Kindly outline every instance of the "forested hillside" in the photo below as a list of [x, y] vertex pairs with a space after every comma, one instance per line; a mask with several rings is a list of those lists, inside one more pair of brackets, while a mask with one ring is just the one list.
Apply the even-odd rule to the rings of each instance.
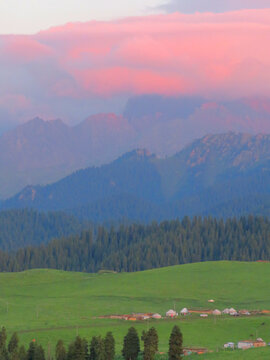
[[67, 236], [73, 234], [80, 233], [85, 227], [89, 227], [89, 223], [80, 222], [78, 219], [73, 216], [60, 212], [55, 212], [41, 213], [34, 210], [16, 210], [0, 211], [0, 249], [7, 251], [14, 250], [30, 245], [38, 245], [44, 243], [46, 243], [53, 238], [58, 238], [62, 236]]
[[38, 247], [29, 247], [19, 250], [14, 254], [0, 252], [0, 271], [17, 271], [35, 268], [48, 268], [77, 271], [96, 272], [103, 269], [118, 271], [135, 271], [194, 262], [221, 260], [236, 260], [245, 261], [270, 260], [270, 221], [262, 217], [251, 217], [247, 218], [231, 219], [226, 221], [209, 218], [195, 218], [191, 221], [187, 216], [181, 221], [167, 221], [160, 224], [120, 226], [118, 230], [113, 229], [107, 230], [103, 227], [99, 228], [97, 235], [94, 240], [92, 231], [85, 231], [78, 235], [51, 241], [48, 245], [42, 245]]

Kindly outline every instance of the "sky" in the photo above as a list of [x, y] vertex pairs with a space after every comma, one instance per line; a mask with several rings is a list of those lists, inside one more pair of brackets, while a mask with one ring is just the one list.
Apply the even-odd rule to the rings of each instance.
[[111, 1], [105, 0], [100, 0], [96, 1], [92, 0], [48, 0], [44, 1], [34, 0], [0, 0], [0, 34], [32, 34], [41, 30], [54, 26], [64, 24], [68, 22], [82, 22], [94, 20], [111, 20], [122, 17], [142, 15], [157, 11], [159, 7], [167, 2], [163, 0], [115, 0]]
[[113, 0], [115, 1], [101, 0], [96, 1], [88, 0], [49, 0], [45, 1], [31, 0], [0, 0], [0, 34], [32, 34], [50, 27], [64, 24], [70, 22], [82, 22], [94, 20], [113, 20], [129, 16], [148, 15], [151, 13], [165, 12], [169, 13], [174, 12], [190, 13], [199, 12], [221, 12], [245, 9], [253, 9], [270, 8], [270, 0], [128, 0]]
[[270, 0], [198, 0], [171, 0], [170, 2], [154, 0], [114, 0], [113, 5], [107, 0], [92, 1], [72, 0], [49, 0], [42, 2], [35, 0], [11, 0], [0, 2], [0, 126], [23, 122], [35, 116], [40, 116], [46, 119], [61, 118], [69, 122], [78, 122], [88, 115], [98, 112], [121, 112], [129, 97], [146, 94], [157, 94], [169, 96], [202, 96], [208, 99], [233, 99], [247, 97], [270, 97]]

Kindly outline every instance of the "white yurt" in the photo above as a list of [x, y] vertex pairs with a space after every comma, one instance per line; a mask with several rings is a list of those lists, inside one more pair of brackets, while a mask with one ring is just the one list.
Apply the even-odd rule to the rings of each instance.
[[208, 316], [208, 314], [200, 314], [200, 317], [203, 318], [207, 318]]
[[216, 316], [220, 316], [222, 314], [220, 310], [216, 309], [211, 313]]
[[175, 313], [177, 312], [171, 309], [170, 310], [166, 312], [166, 317], [174, 317], [178, 315], [179, 314]]
[[185, 315], [189, 314], [189, 312], [187, 308], [183, 308], [180, 313], [181, 315]]
[[162, 317], [160, 314], [156, 313], [152, 315], [152, 318], [155, 319], [161, 319]]

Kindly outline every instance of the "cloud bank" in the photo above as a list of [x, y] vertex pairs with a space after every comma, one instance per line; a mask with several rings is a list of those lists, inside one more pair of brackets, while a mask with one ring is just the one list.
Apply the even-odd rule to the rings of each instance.
[[124, 101], [130, 96], [144, 94], [159, 94], [168, 96], [193, 95], [209, 98], [228, 99], [253, 96], [270, 96], [270, 9], [268, 10], [244, 10], [219, 14], [208, 13], [184, 14], [179, 13], [130, 18], [109, 22], [72, 23], [47, 30], [31, 36], [0, 36], [0, 113], [7, 114], [15, 119], [25, 120], [32, 116], [57, 117], [79, 121], [82, 117], [94, 112], [120, 109]]

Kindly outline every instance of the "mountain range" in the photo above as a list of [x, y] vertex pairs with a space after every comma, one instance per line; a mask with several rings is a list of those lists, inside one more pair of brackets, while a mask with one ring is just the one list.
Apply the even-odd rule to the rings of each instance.
[[270, 215], [270, 135], [262, 134], [254, 135], [230, 132], [216, 135], [208, 135], [193, 142], [175, 155], [161, 158], [144, 149], [138, 149], [127, 153], [109, 164], [98, 167], [92, 167], [78, 171], [52, 184], [45, 186], [28, 186], [15, 196], [3, 202], [2, 208], [34, 208], [40, 210], [66, 210], [78, 216], [87, 218], [93, 221], [101, 221], [127, 219], [132, 220], [147, 221], [180, 217], [187, 215], [210, 215], [228, 217], [233, 215], [237, 216], [250, 213], [265, 215]]
[[176, 98], [151, 95], [132, 98], [128, 102], [122, 115], [108, 114], [101, 114], [91, 116], [75, 126], [70, 126], [59, 120], [46, 121], [36, 118], [5, 133], [0, 138], [0, 199], [5, 199], [22, 190], [25, 186], [38, 184], [43, 185], [55, 182], [77, 170], [91, 166], [98, 166], [109, 163], [125, 153], [137, 148], [146, 148], [159, 156], [171, 156], [181, 150], [194, 139], [202, 137], [207, 133], [223, 133], [231, 130], [237, 132], [249, 132], [253, 134], [260, 132], [270, 133], [270, 99], [248, 99], [219, 103], [195, 97], [184, 97]]

